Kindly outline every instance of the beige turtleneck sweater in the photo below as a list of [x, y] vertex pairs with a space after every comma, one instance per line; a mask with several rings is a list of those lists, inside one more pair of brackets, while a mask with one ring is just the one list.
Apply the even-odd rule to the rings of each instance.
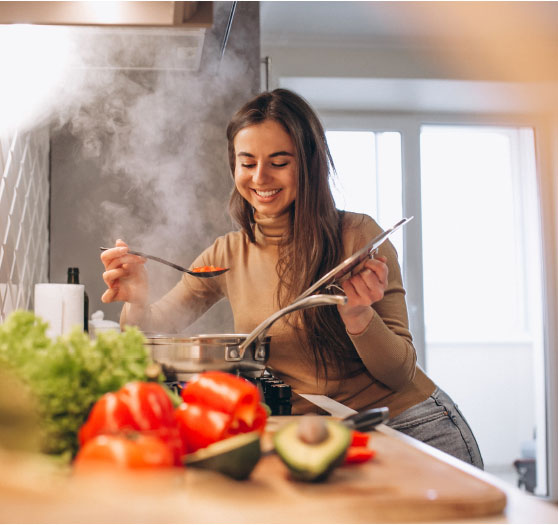
[[[408, 319], [400, 270], [395, 249], [388, 240], [380, 246], [379, 254], [386, 256], [389, 270], [388, 285], [383, 299], [373, 305], [375, 313], [367, 328], [359, 335], [350, 335], [355, 349], [347, 355], [349, 378], [341, 378], [332, 365], [328, 369], [329, 381], [316, 379], [314, 360], [299, 346], [292, 327], [282, 317], [270, 328], [271, 344], [268, 365], [275, 375], [290, 385], [295, 393], [321, 394], [326, 395], [356, 410], [385, 406], [389, 407], [391, 417], [424, 400], [434, 391], [435, 385], [416, 364], [416, 354], [408, 327]], [[145, 310], [141, 318], [130, 318], [127, 303], [122, 310], [121, 324], [135, 324], [145, 331], [180, 333], [221, 298], [226, 297], [230, 302], [234, 318], [236, 333], [246, 334], [279, 309], [276, 299], [278, 243], [287, 226], [288, 213], [275, 218], [256, 216], [256, 243], [251, 243], [243, 232], [232, 232], [218, 239], [193, 262], [193, 266], [216, 265], [230, 268], [229, 272], [213, 279], [199, 279], [186, 274], [168, 294]], [[382, 231], [378, 224], [368, 216], [346, 212], [343, 225], [344, 259], [349, 256]], [[298, 414], [315, 411], [315, 407], [299, 396], [293, 395], [293, 412]]]

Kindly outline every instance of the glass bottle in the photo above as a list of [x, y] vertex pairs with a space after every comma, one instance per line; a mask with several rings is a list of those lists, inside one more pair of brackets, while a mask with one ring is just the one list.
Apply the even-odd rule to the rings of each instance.
[[[69, 267], [67, 275], [67, 284], [80, 284], [79, 279], [79, 268], [75, 267]], [[84, 331], [87, 332], [88, 330], [88, 312], [89, 302], [87, 294], [84, 289], [84, 321], [83, 325], [84, 327]]]

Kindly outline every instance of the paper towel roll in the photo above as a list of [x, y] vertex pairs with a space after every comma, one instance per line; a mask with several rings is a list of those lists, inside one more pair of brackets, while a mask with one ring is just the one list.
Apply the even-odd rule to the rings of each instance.
[[35, 285], [34, 304], [34, 308], [35, 314], [50, 324], [46, 334], [50, 337], [55, 337], [69, 332], [74, 326], [79, 325], [83, 331], [84, 325], [84, 284], [68, 284], [40, 283]]

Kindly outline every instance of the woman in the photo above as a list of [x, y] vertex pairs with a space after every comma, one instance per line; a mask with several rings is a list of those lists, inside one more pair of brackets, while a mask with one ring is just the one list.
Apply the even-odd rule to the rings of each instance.
[[[102, 298], [104, 302], [125, 301], [120, 323], [136, 325], [146, 331], [180, 332], [224, 296], [230, 301], [237, 333], [248, 333], [264, 319], [290, 303], [319, 278], [383, 230], [367, 215], [339, 211], [335, 207], [328, 180], [333, 167], [323, 128], [314, 112], [304, 100], [288, 90], [279, 89], [257, 96], [235, 114], [227, 129], [230, 168], [235, 184], [230, 201], [230, 212], [242, 229], [219, 238], [194, 261], [193, 266], [217, 265], [232, 268], [229, 272], [213, 279], [198, 279], [186, 274], [172, 290], [153, 305], [147, 304], [148, 282], [143, 259], [127, 253], [127, 246], [122, 240], [101, 255], [106, 270], [103, 277], [108, 287]], [[409, 329], [403, 287], [395, 249], [389, 241], [380, 246], [378, 257], [368, 260], [341, 285], [348, 299], [347, 305], [302, 310], [280, 319], [271, 328], [272, 343], [269, 362], [274, 374], [291, 386], [294, 392], [324, 394], [357, 410], [386, 406], [390, 408], [391, 426], [482, 468], [482, 459], [472, 432], [451, 399], [428, 378], [416, 363], [416, 354]], [[301, 414], [316, 409], [296, 393], [292, 399], [293, 413]]]

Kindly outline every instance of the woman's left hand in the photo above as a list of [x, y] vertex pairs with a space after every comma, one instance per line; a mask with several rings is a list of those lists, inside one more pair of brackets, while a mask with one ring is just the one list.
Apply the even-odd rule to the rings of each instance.
[[370, 307], [374, 303], [380, 301], [383, 297], [388, 284], [388, 268], [386, 264], [387, 258], [383, 256], [367, 260], [360, 271], [342, 283], [343, 289], [348, 299], [347, 305], [338, 306], [339, 312], [349, 334], [359, 334], [366, 328], [374, 315], [374, 310]]

